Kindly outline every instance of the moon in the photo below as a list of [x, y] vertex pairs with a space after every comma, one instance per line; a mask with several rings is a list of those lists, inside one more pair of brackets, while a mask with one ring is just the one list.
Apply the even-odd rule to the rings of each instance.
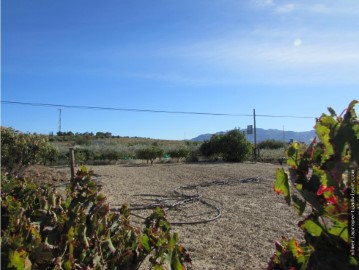
[[293, 45], [296, 47], [298, 47], [302, 45], [302, 40], [298, 38], [293, 41]]

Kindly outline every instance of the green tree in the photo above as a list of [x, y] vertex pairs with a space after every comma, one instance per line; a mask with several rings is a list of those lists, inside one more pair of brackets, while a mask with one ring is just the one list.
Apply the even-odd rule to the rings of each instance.
[[222, 157], [224, 161], [231, 162], [242, 162], [248, 156], [251, 147], [250, 143], [246, 140], [245, 136], [241, 131], [237, 129], [232, 129], [234, 130], [229, 131], [225, 134], [220, 135], [220, 134], [213, 135], [210, 140], [203, 143], [200, 148], [201, 153], [206, 156], [213, 156], [217, 155]]
[[177, 148], [179, 149], [175, 149], [168, 151], [168, 155], [169, 154], [171, 158], [176, 158], [177, 160], [177, 162], [179, 162], [181, 158], [187, 158], [190, 152], [190, 150], [186, 148]]
[[150, 160], [152, 166], [154, 160], [157, 158], [161, 158], [164, 152], [161, 148], [154, 146], [150, 147], [137, 150], [136, 153], [136, 157], [139, 159], [143, 159], [147, 161], [147, 165], [148, 164]]

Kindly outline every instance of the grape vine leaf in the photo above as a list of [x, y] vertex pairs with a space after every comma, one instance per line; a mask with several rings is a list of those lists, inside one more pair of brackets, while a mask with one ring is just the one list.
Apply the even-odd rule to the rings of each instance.
[[283, 194], [288, 205], [290, 205], [291, 199], [289, 186], [288, 177], [283, 168], [278, 168], [276, 172], [276, 179], [274, 187], [275, 192], [278, 194]]
[[318, 237], [319, 236], [320, 236], [323, 230], [318, 224], [311, 220], [305, 220], [301, 226], [301, 228], [305, 229], [310, 235]]

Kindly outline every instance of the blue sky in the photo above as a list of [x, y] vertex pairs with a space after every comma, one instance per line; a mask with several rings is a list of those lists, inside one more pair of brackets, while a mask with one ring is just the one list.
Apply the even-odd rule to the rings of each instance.
[[[189, 111], [240, 114], [251, 114], [255, 108], [257, 114], [310, 116], [319, 117], [330, 105], [340, 113], [353, 99], [359, 99], [359, 2], [355, 0], [333, 1], [290, 1], [258, 0], [236, 1], [232, 0], [124, 1], [67, 0], [59, 1], [37, 0], [3, 0], [1, 13], [2, 19], [2, 100], [73, 105], [179, 111]], [[107, 131], [117, 135], [172, 139], [189, 139], [203, 133], [212, 133], [237, 127], [243, 128], [252, 123], [252, 117], [163, 114], [70, 109], [62, 108], [62, 131], [86, 132]], [[58, 130], [59, 108], [1, 104], [1, 124], [23, 131], [46, 133]], [[300, 131], [311, 130], [315, 119], [271, 118], [257, 117], [257, 127]]]

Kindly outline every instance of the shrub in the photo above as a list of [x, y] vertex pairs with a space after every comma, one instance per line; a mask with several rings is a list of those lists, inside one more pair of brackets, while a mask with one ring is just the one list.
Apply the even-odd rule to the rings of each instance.
[[260, 143], [257, 144], [257, 147], [261, 149], [279, 149], [284, 147], [286, 145], [283, 142], [271, 139], [260, 142]]
[[357, 172], [359, 161], [359, 123], [354, 108], [357, 101], [353, 101], [349, 106], [344, 115], [337, 116], [333, 109], [329, 108], [330, 115], [323, 114], [317, 121], [315, 127], [317, 135], [321, 142], [317, 145], [316, 138], [305, 152], [301, 151], [300, 144], [295, 142], [288, 150], [288, 160], [289, 170], [277, 169], [274, 190], [279, 194], [283, 194], [287, 203], [293, 206], [301, 216], [304, 212], [308, 204], [311, 208], [310, 212], [298, 225], [303, 232], [305, 241], [300, 243], [295, 239], [284, 239], [282, 243], [276, 242], [276, 252], [271, 259], [268, 269], [357, 269], [359, 260], [355, 257], [357, 250], [351, 248], [353, 238], [358, 232], [353, 231], [357, 225], [348, 223], [357, 218], [355, 214], [358, 210], [357, 196], [359, 192], [358, 185]]
[[211, 142], [209, 141], [204, 141], [201, 145], [199, 149], [199, 150], [201, 154], [207, 157], [214, 155], [214, 152], [211, 147]]
[[143, 159], [147, 161], [147, 165], [150, 160], [152, 166], [154, 160], [157, 158], [161, 158], [164, 152], [161, 148], [154, 146], [150, 147], [137, 150], [136, 153], [136, 157], [139, 159]]
[[166, 220], [164, 210], [156, 209], [151, 216], [146, 219], [146, 226], [142, 231], [131, 226], [129, 212], [127, 205], [122, 206], [120, 212], [111, 212], [105, 196], [99, 193], [96, 183], [90, 179], [91, 174], [84, 166], [71, 181], [71, 185], [65, 198], [58, 194], [55, 189], [47, 186], [40, 187], [25, 180], [13, 179], [9, 181], [2, 181], [1, 204], [2, 213], [1, 228], [2, 232], [1, 243], [1, 258], [2, 268], [14, 269], [137, 269], [146, 258], [150, 256], [149, 261], [155, 269], [164, 269], [165, 265], [173, 269], [184, 269], [184, 263], [191, 261], [185, 249], [177, 243], [179, 235], [170, 233], [170, 225]]
[[19, 174], [21, 170], [25, 167], [29, 165], [38, 164], [45, 164], [50, 161], [50, 162], [55, 160], [58, 153], [58, 150], [49, 143], [47, 135], [45, 136], [34, 134], [27, 134], [16, 131], [14, 129], [10, 128], [1, 127], [1, 165], [2, 169], [9, 173], [13, 175]]
[[176, 158], [177, 160], [177, 162], [179, 162], [181, 158], [187, 158], [190, 152], [187, 148], [178, 148], [180, 149], [175, 149], [168, 151], [167, 155], [168, 154], [169, 154], [171, 158]]
[[91, 145], [91, 140], [90, 136], [77, 136], [74, 138], [75, 144], [80, 145]]
[[230, 131], [225, 134], [221, 135], [216, 134], [211, 137], [210, 141], [206, 141], [201, 145], [200, 150], [201, 153], [206, 156], [213, 156], [217, 155], [222, 157], [224, 161], [231, 162], [242, 162], [248, 155], [250, 151], [251, 144], [247, 141], [244, 134], [238, 129], [235, 129]]

